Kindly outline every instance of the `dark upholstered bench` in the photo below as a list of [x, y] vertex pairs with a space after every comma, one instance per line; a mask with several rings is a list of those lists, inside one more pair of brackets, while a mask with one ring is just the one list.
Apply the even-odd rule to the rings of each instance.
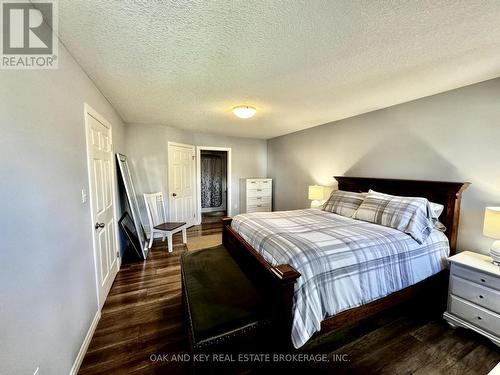
[[182, 289], [184, 305], [188, 316], [188, 321], [191, 344], [193, 351], [210, 351], [228, 347], [238, 350], [250, 341], [255, 344], [265, 335], [271, 321], [270, 314], [259, 294], [224, 247], [221, 245], [216, 247], [183, 253], [181, 259]]

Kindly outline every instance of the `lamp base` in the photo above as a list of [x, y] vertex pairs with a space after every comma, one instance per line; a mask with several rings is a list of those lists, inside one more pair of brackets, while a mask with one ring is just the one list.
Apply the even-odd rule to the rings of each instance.
[[498, 266], [500, 266], [500, 240], [497, 240], [491, 245], [490, 250], [490, 255], [493, 260], [493, 263]]
[[492, 250], [496, 252], [499, 252], [500, 254], [500, 240], [495, 240], [497, 241], [494, 241], [490, 248], [490, 250]]
[[[312, 200], [311, 204], [311, 208], [321, 208], [326, 201], [327, 200]], [[498, 242], [500, 242], [499, 240]]]

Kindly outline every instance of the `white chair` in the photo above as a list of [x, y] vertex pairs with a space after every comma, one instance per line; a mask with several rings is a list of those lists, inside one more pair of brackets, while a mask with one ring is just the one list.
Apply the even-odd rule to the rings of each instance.
[[171, 252], [173, 247], [172, 238], [173, 234], [182, 231], [183, 244], [187, 243], [186, 226], [186, 222], [166, 222], [166, 216], [163, 198], [163, 194], [160, 192], [156, 193], [148, 194], [143, 194], [145, 202], [150, 228], [150, 238], [148, 248], [151, 248], [153, 243], [154, 237], [156, 233], [161, 233], [163, 242], [167, 236], [168, 244], [168, 251]]

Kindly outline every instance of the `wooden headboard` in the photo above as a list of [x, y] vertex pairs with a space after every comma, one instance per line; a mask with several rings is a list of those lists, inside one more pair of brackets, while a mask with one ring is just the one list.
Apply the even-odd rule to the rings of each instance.
[[430, 201], [444, 205], [444, 209], [439, 219], [447, 228], [445, 233], [449, 240], [450, 248], [450, 255], [454, 255], [456, 250], [461, 199], [461, 194], [471, 184], [467, 182], [451, 182], [395, 179], [389, 179], [358, 177], [334, 176], [338, 183], [339, 190], [353, 191], [358, 192], [366, 192], [370, 189], [383, 193], [394, 195], [405, 196], [424, 197]]

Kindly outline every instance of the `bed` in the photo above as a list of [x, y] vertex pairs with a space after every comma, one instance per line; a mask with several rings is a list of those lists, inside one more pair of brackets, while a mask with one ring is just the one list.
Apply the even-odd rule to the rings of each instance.
[[447, 228], [446, 232], [433, 231], [425, 243], [420, 244], [405, 233], [395, 229], [345, 217], [316, 209], [312, 209], [240, 215], [233, 220], [229, 219], [224, 220], [223, 243], [253, 283], [263, 291], [277, 317], [277, 321], [282, 322], [277, 334], [296, 348], [302, 347], [316, 331], [324, 332], [361, 319], [413, 297], [419, 290], [445, 280], [441, 275], [447, 264], [447, 256], [455, 254], [461, 194], [469, 184], [465, 183], [345, 177], [336, 177], [340, 190], [365, 192], [371, 189], [390, 194], [404, 196], [421, 196], [444, 206], [444, 211], [440, 218]]

